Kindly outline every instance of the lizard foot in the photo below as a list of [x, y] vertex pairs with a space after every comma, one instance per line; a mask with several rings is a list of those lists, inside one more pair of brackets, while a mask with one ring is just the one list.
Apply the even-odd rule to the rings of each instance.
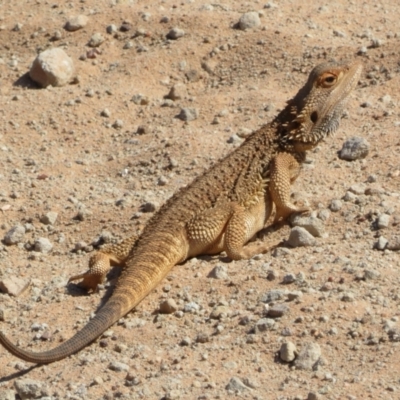
[[311, 209], [308, 207], [297, 207], [293, 205], [290, 206], [277, 208], [275, 217], [273, 223], [274, 224], [276, 223], [285, 221], [287, 218], [293, 214], [306, 214], [311, 212]]
[[69, 283], [76, 280], [82, 279], [82, 281], [78, 283], [78, 286], [82, 288], [87, 290], [89, 292], [97, 292], [98, 290], [98, 285], [103, 283], [105, 278], [105, 275], [101, 274], [96, 274], [90, 271], [87, 272], [82, 274], [81, 274], [73, 276], [68, 280], [68, 284]]

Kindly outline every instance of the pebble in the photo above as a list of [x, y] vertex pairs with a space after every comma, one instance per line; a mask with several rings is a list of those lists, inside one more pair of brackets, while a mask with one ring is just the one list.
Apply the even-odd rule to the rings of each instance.
[[216, 279], [228, 279], [229, 277], [227, 271], [227, 267], [218, 265], [212, 269], [208, 275], [208, 277]]
[[119, 119], [117, 119], [117, 121], [116, 119], [112, 125], [113, 128], [116, 129], [120, 129], [122, 128], [124, 124], [123, 120]]
[[171, 314], [177, 311], [178, 307], [174, 299], [167, 299], [161, 303], [159, 309], [161, 313], [166, 314]]
[[88, 46], [91, 47], [99, 47], [105, 40], [101, 33], [97, 33], [93, 34], [89, 41]]
[[47, 389], [46, 385], [42, 382], [37, 380], [27, 379], [19, 379], [14, 382], [14, 386], [21, 400], [32, 399], [40, 398], [47, 395]]
[[199, 114], [199, 110], [196, 108], [182, 108], [178, 117], [179, 118], [184, 121], [189, 122], [187, 121], [192, 121], [197, 119]]
[[361, 137], [352, 137], [344, 143], [342, 148], [339, 153], [339, 158], [344, 160], [351, 161], [364, 158], [368, 155], [370, 146], [367, 140]]
[[388, 245], [388, 241], [385, 237], [381, 236], [378, 239], [378, 240], [375, 245], [375, 247], [379, 250], [384, 250], [387, 245]]
[[241, 392], [245, 390], [249, 390], [251, 388], [246, 385], [245, 385], [243, 381], [237, 377], [232, 377], [229, 382], [226, 386], [226, 390], [234, 392]]
[[300, 227], [294, 227], [291, 231], [288, 239], [287, 244], [292, 247], [309, 246], [313, 246], [317, 243], [316, 242], [315, 238], [304, 228]]
[[190, 338], [188, 337], [184, 337], [181, 342], [180, 341], [181, 346], [190, 346], [192, 342]]
[[111, 111], [110, 113], [109, 109], [106, 108], [104, 109], [100, 112], [101, 117], [102, 116], [108, 118], [111, 116]]
[[390, 215], [386, 214], [380, 214], [376, 221], [376, 227], [379, 229], [387, 228], [389, 226], [390, 222]]
[[165, 400], [173, 400], [180, 399], [181, 397], [181, 393], [178, 389], [174, 389], [167, 392], [164, 397]]
[[20, 243], [24, 240], [24, 236], [26, 231], [24, 226], [20, 225], [17, 225], [13, 227], [5, 234], [4, 239], [4, 243], [8, 245], [11, 245]]
[[238, 25], [239, 29], [244, 30], [256, 28], [260, 26], [261, 24], [260, 17], [259, 19], [259, 14], [256, 12], [248, 12], [246, 13], [245, 13], [240, 17]]
[[267, 331], [272, 329], [275, 324], [275, 322], [273, 319], [269, 318], [261, 318], [263, 319], [259, 319], [256, 323], [254, 329], [256, 333], [263, 332]]
[[315, 217], [303, 217], [298, 215], [294, 215], [294, 216], [291, 220], [292, 225], [295, 226], [301, 227], [305, 229], [312, 235], [315, 237], [321, 237], [324, 235], [325, 231], [324, 225], [322, 221], [319, 219]]
[[174, 27], [166, 34], [167, 39], [176, 40], [184, 36], [185, 35], [185, 31], [179, 28], [175, 27]]
[[16, 297], [23, 293], [29, 286], [29, 281], [18, 277], [8, 277], [10, 278], [5, 278], [1, 280], [0, 281], [0, 290], [5, 293], [10, 295]]
[[146, 212], [155, 212], [158, 206], [155, 202], [147, 201], [149, 202], [144, 203], [141, 207], [141, 211]]
[[329, 208], [332, 212], [336, 212], [340, 210], [343, 206], [343, 202], [341, 200], [337, 199], [333, 199], [330, 204], [329, 207]]
[[296, 347], [294, 343], [293, 343], [289, 341], [282, 344], [279, 352], [280, 356], [281, 359], [286, 362], [291, 362], [295, 359], [298, 352]]
[[167, 99], [170, 99], [174, 101], [183, 99], [186, 96], [187, 92], [186, 85], [182, 83], [178, 83], [174, 85], [173, 85], [170, 90], [168, 94], [166, 96]]
[[392, 251], [396, 251], [400, 250], [400, 236], [396, 237], [395, 237], [391, 239], [390, 240], [388, 244], [387, 243], [387, 248]]
[[44, 253], [44, 254], [48, 253], [52, 250], [53, 246], [49, 239], [41, 237], [35, 241], [34, 248], [34, 250], [37, 252]]
[[148, 105], [150, 102], [149, 98], [146, 96], [141, 94], [137, 94], [132, 97], [131, 101], [137, 105]]
[[279, 318], [281, 317], [289, 311], [289, 307], [287, 305], [283, 304], [276, 304], [269, 308], [268, 312], [267, 313], [268, 316], [274, 318]]
[[0, 321], [8, 321], [10, 317], [9, 312], [7, 308], [4, 308], [0, 307]]
[[210, 318], [213, 319], [219, 319], [230, 316], [232, 312], [230, 308], [226, 306], [222, 305], [217, 305], [219, 306], [214, 307], [210, 315]]
[[304, 344], [298, 356], [295, 361], [295, 365], [297, 369], [306, 370], [312, 370], [315, 365], [319, 360], [321, 356], [321, 349], [319, 344], [312, 342]]
[[106, 31], [109, 34], [115, 34], [118, 30], [117, 26], [113, 24], [107, 26]]
[[309, 392], [307, 398], [307, 400], [320, 400], [322, 398], [318, 393], [314, 392]]
[[345, 292], [341, 295], [340, 299], [345, 302], [353, 302], [355, 301], [355, 297], [354, 293], [350, 292]]
[[109, 364], [108, 368], [113, 371], [120, 372], [128, 372], [130, 367], [126, 364], [121, 362], [115, 361], [114, 361]]
[[87, 16], [83, 15], [79, 15], [77, 16], [72, 18], [68, 20], [65, 26], [65, 29], [70, 32], [73, 32], [78, 30], [81, 29], [87, 25], [88, 21], [89, 20]]
[[58, 217], [58, 213], [56, 212], [51, 211], [43, 215], [42, 216], [40, 219], [41, 222], [46, 225], [54, 225]]
[[55, 87], [64, 86], [72, 80], [75, 70], [73, 60], [60, 48], [52, 48], [42, 52], [36, 57], [31, 66], [29, 73], [30, 78], [44, 88], [50, 85]]
[[266, 293], [261, 297], [260, 301], [264, 303], [277, 302], [275, 301], [280, 300], [286, 298], [288, 292], [285, 290], [278, 289], [274, 289]]

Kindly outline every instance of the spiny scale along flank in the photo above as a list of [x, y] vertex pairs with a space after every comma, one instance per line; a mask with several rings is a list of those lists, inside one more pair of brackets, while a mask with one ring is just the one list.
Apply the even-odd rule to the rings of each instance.
[[231, 259], [249, 258], [256, 254], [267, 252], [270, 248], [264, 242], [244, 246], [257, 232], [264, 228], [271, 215], [274, 205], [276, 210], [275, 220], [284, 219], [293, 213], [307, 211], [290, 203], [290, 187], [301, 171], [301, 164], [305, 157], [305, 151], [313, 148], [337, 127], [342, 113], [345, 100], [357, 84], [362, 68], [359, 63], [347, 64], [325, 63], [314, 68], [305, 85], [270, 124], [265, 125], [256, 131], [238, 148], [193, 181], [189, 186], [178, 191], [151, 219], [140, 236], [128, 238], [119, 245], [105, 248], [96, 253], [89, 261], [89, 269], [86, 273], [74, 276], [70, 280], [83, 279], [80, 285], [89, 290], [96, 290], [98, 284], [103, 281], [112, 263], [124, 267], [113, 294], [109, 300], [87, 324], [71, 338], [55, 348], [39, 353], [22, 350], [6, 338], [4, 334], [0, 333], [0, 343], [15, 356], [34, 363], [51, 363], [75, 353], [99, 337], [103, 332], [137, 305], [165, 276], [173, 266], [184, 261], [188, 258], [202, 254], [214, 254], [225, 251]]

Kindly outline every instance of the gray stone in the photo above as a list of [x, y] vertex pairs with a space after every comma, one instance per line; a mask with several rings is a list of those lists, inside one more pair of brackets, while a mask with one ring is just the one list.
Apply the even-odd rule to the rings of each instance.
[[261, 22], [259, 16], [257, 12], [247, 12], [240, 17], [238, 25], [241, 30], [244, 30], [256, 28], [260, 26]]
[[237, 377], [232, 377], [229, 382], [226, 386], [226, 390], [228, 390], [234, 392], [241, 392], [246, 390], [250, 390], [250, 387], [246, 386], [243, 382], [242, 380]]
[[184, 36], [185, 34], [184, 30], [183, 30], [179, 28], [175, 27], [171, 29], [166, 36], [167, 38], [172, 40], [176, 40]]
[[379, 250], [384, 250], [387, 245], [388, 245], [388, 241], [385, 237], [381, 236], [378, 239], [378, 240], [375, 245], [375, 247]]
[[400, 235], [399, 237], [395, 237], [391, 239], [387, 245], [387, 247], [389, 250], [396, 251], [400, 250]]
[[208, 275], [208, 277], [216, 279], [228, 279], [229, 275], [228, 277], [227, 268], [224, 266], [218, 265], [212, 269]]
[[101, 33], [94, 33], [88, 43], [89, 47], [99, 47], [105, 40]]
[[308, 246], [313, 246], [317, 243], [316, 242], [315, 238], [304, 228], [300, 227], [295, 227], [291, 230], [289, 238], [287, 242], [289, 246], [293, 247]]
[[260, 332], [264, 332], [270, 330], [274, 327], [275, 323], [275, 322], [273, 319], [269, 318], [261, 318], [263, 319], [259, 319], [255, 325], [255, 332], [259, 333]]
[[330, 204], [329, 207], [329, 208], [332, 212], [336, 212], [340, 210], [343, 206], [343, 202], [341, 200], [337, 199], [333, 199]]
[[275, 289], [264, 294], [261, 298], [261, 302], [267, 303], [274, 302], [278, 300], [284, 299], [287, 295], [287, 290]]
[[323, 222], [319, 219], [315, 217], [304, 217], [297, 215], [295, 215], [291, 220], [292, 225], [301, 227], [305, 229], [312, 235], [315, 237], [322, 237], [325, 232], [325, 230]]
[[59, 213], [51, 211], [42, 216], [40, 220], [43, 224], [48, 225], [54, 225], [57, 219]]
[[304, 345], [301, 350], [296, 360], [295, 359], [295, 364], [296, 368], [303, 370], [312, 370], [319, 360], [321, 356], [321, 349], [318, 344], [313, 342], [309, 342]]
[[130, 367], [126, 364], [121, 362], [115, 361], [114, 361], [109, 364], [108, 368], [113, 371], [120, 372], [128, 372]]
[[5, 244], [10, 245], [21, 243], [23, 241], [24, 237], [26, 231], [24, 226], [20, 225], [17, 225], [13, 227], [5, 234], [4, 239]]
[[314, 392], [309, 392], [307, 398], [307, 400], [320, 400], [322, 398], [318, 393]]
[[109, 34], [115, 34], [118, 30], [117, 26], [113, 24], [107, 26], [106, 31]]
[[65, 29], [70, 32], [73, 32], [78, 30], [86, 26], [89, 20], [87, 16], [83, 15], [78, 15], [68, 20], [65, 26]]
[[176, 84], [172, 86], [169, 92], [166, 96], [167, 99], [170, 99], [174, 101], [183, 99], [186, 95], [187, 91], [186, 86], [182, 83], [176, 83]]
[[23, 293], [29, 286], [29, 281], [16, 277], [8, 277], [10, 278], [5, 278], [1, 280], [0, 281], [0, 290], [5, 293], [16, 297]]
[[136, 94], [132, 97], [131, 101], [137, 105], [148, 105], [150, 101], [148, 97], [144, 95], [140, 94]]
[[387, 228], [389, 226], [390, 222], [390, 215], [386, 214], [380, 214], [376, 221], [376, 227], [379, 229]]
[[291, 362], [295, 359], [298, 352], [296, 347], [294, 343], [293, 343], [289, 341], [282, 344], [280, 350], [279, 354], [281, 359], [286, 362]]
[[271, 307], [270, 307], [267, 313], [268, 316], [274, 318], [279, 318], [281, 317], [289, 311], [289, 307], [287, 305], [283, 304], [277, 304]]
[[226, 306], [222, 305], [217, 305], [219, 306], [214, 307], [210, 315], [210, 318], [213, 319], [220, 319], [227, 316], [231, 315], [232, 312], [230, 308]]
[[55, 87], [60, 86], [64, 86], [72, 80], [75, 70], [73, 60], [60, 48], [53, 48], [44, 51], [38, 55], [32, 64], [29, 73], [30, 77], [42, 87], [46, 87], [50, 85]]
[[341, 296], [341, 300], [345, 302], [353, 302], [355, 301], [355, 297], [354, 293], [350, 292], [344, 292]]
[[368, 155], [370, 145], [367, 140], [361, 137], [352, 137], [344, 143], [342, 148], [339, 153], [339, 157], [344, 160], [351, 161], [364, 158]]
[[171, 314], [177, 311], [178, 307], [176, 303], [173, 299], [167, 299], [161, 303], [159, 308], [161, 313], [166, 314]]
[[52, 250], [53, 246], [49, 239], [41, 237], [35, 241], [34, 248], [34, 250], [37, 252], [44, 253], [44, 254], [48, 253]]
[[29, 379], [19, 379], [14, 382], [14, 386], [18, 394], [22, 400], [31, 399], [35, 399], [40, 398], [47, 395], [47, 389], [44, 383], [40, 381]]
[[183, 108], [178, 116], [181, 120], [186, 121], [186, 122], [195, 120], [198, 118], [199, 112], [197, 108]]

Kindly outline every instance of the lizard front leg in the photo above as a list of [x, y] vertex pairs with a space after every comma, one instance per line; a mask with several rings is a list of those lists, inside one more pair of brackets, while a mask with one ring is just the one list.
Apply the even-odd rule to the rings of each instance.
[[288, 153], [279, 153], [271, 162], [271, 170], [269, 186], [269, 190], [276, 208], [276, 213], [274, 223], [278, 222], [280, 219], [284, 220], [293, 213], [300, 212], [300, 213], [309, 211], [309, 207], [296, 207], [290, 200], [290, 192], [291, 184], [296, 180], [300, 173], [301, 169], [299, 162], [295, 158], [294, 156]]
[[73, 276], [69, 279], [68, 283], [75, 280], [82, 279], [82, 281], [77, 285], [89, 291], [97, 292], [98, 285], [103, 283], [107, 274], [113, 265], [123, 267], [127, 258], [129, 255], [139, 235], [134, 235], [116, 244], [109, 245], [98, 251], [89, 258], [89, 269], [84, 273]]

